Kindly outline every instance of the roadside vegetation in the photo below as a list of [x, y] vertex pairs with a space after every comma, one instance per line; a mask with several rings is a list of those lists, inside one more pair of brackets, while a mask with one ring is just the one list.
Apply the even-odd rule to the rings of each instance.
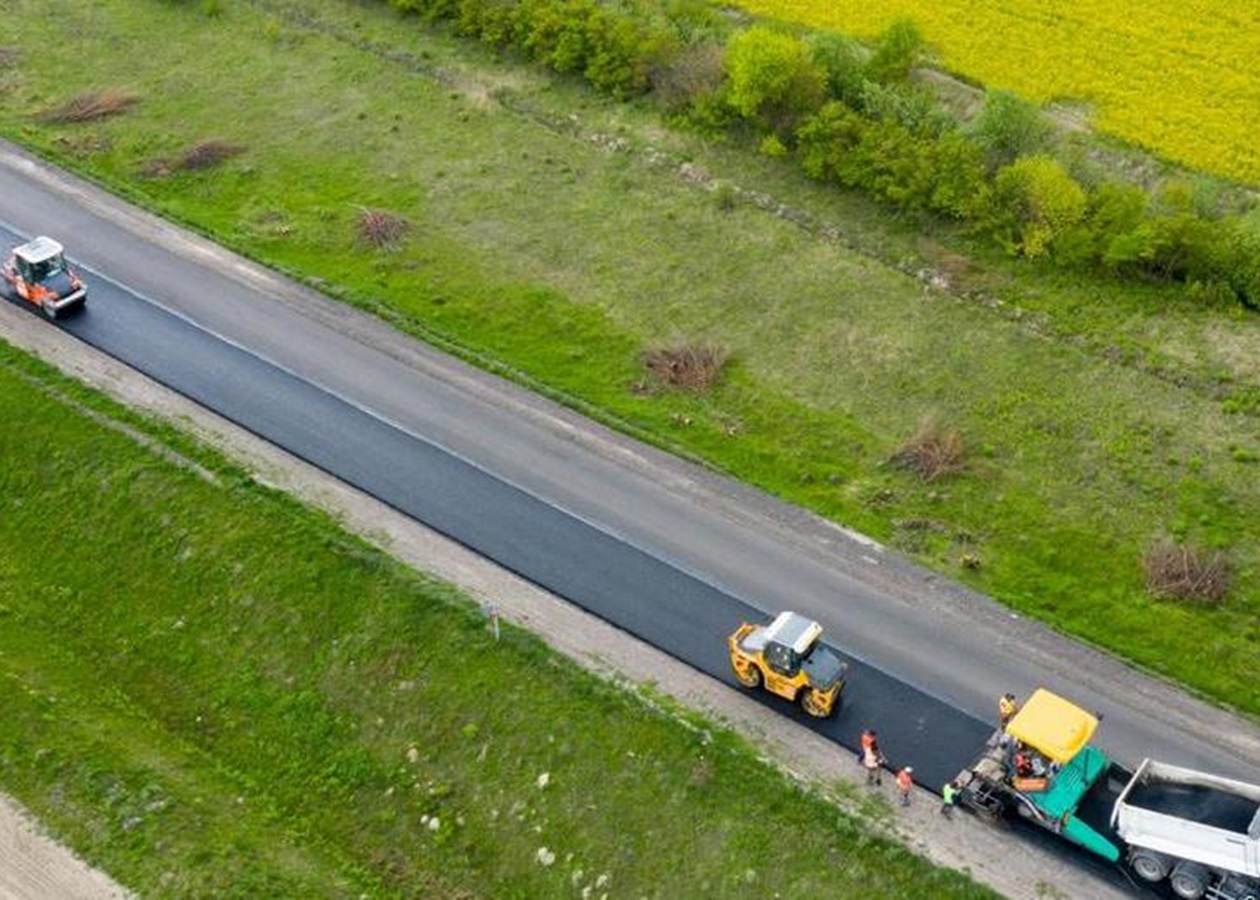
[[889, 0], [877, 4], [835, 3], [824, 0], [746, 0], [738, 5], [754, 13], [873, 39], [899, 20], [914, 20], [928, 41], [940, 49], [940, 63], [973, 83], [1012, 90], [1039, 103], [1056, 103], [1065, 110], [1077, 110], [1097, 128], [1190, 166], [1252, 183], [1260, 182], [1260, 154], [1253, 136], [1260, 125], [1260, 81], [1255, 68], [1253, 36], [1260, 30], [1260, 10], [1228, 0], [1201, 0], [1191, 7], [1171, 1], [1074, 4], [1051, 10], [1037, 0]]
[[827, 896], [992, 896], [957, 873], [936, 869], [858, 824], [857, 818], [768, 768], [738, 737], [662, 708], [578, 668], [517, 628], [504, 626], [497, 638], [476, 606], [453, 589], [414, 573], [166, 427], [154, 426], [0, 343], [0, 417], [23, 425], [0, 432], [0, 781], [57, 835], [141, 896], [305, 897], [326, 896], [538, 897]]
[[[811, 39], [753, 27], [740, 32], [747, 46], [693, 39], [672, 84], [680, 127], [665, 128], [655, 96], [627, 103], [638, 81], [601, 96], [377, 4], [297, 2], [45, 4], [19, 0], [8, 42], [19, 48], [75, 43], [83, 65], [71, 69], [42, 54], [13, 53], [0, 71], [0, 132], [251, 255], [384, 316], [406, 329], [668, 447], [694, 456], [879, 539], [1055, 625], [1250, 713], [1260, 713], [1254, 661], [1259, 643], [1260, 333], [1246, 281], [1186, 263], [1189, 248], [1232, 249], [1250, 221], [1227, 189], [1200, 210], [1195, 180], [1167, 182], [1154, 202], [1144, 187], [1085, 183], [1040, 143], [1049, 135], [1017, 100], [995, 96], [973, 127], [990, 138], [978, 170], [987, 191], [1015, 198], [1001, 232], [936, 208], [935, 192], [905, 204], [890, 192], [929, 150], [970, 160], [962, 135], [920, 142], [905, 120], [939, 121], [897, 81], [921, 44], [906, 29], [893, 30], [869, 58], [842, 41], [826, 49], [830, 76], [819, 83]], [[1228, 562], [1228, 589], [1207, 603], [1147, 584], [1153, 549], [1170, 545], [1187, 558]], [[140, 98], [119, 115], [54, 127], [39, 117], [77, 97], [109, 90]], [[249, 149], [212, 167], [146, 178], [145, 167], [212, 138]], [[722, 363], [700, 391], [672, 384], [679, 348], [713, 348]], [[729, 36], [733, 25], [700, 6], [688, 34]], [[847, 135], [872, 167], [850, 177], [833, 141]], [[1087, 237], [1106, 225], [1124, 264], [1111, 269]], [[364, 230], [366, 210], [407, 225], [378, 243]], [[844, 72], [859, 74], [867, 109], [843, 104]], [[587, 34], [560, 27], [553, 54]], [[718, 81], [705, 125], [702, 87]], [[1083, 246], [1088, 264], [1064, 265]]]
[[995, 91], [970, 108], [951, 107], [918, 72], [930, 53], [914, 21], [897, 19], [868, 47], [831, 32], [804, 33], [761, 23], [738, 29], [724, 22], [714, 8], [693, 4], [659, 6], [644, 0], [617, 9], [591, 0], [529, 0], [507, 3], [388, 0], [393, 7], [435, 20], [451, 20], [455, 30], [499, 49], [520, 52], [562, 74], [578, 74], [592, 85], [621, 97], [652, 92], [689, 123], [710, 132], [752, 135], [765, 155], [794, 159], [810, 178], [866, 193], [900, 210], [961, 221], [1013, 254], [1129, 279], [1154, 279], [1189, 284], [1209, 303], [1230, 299], [1252, 308], [1260, 307], [1260, 215], [1251, 196], [1235, 191], [1223, 197], [1196, 196], [1184, 172], [1143, 185], [1130, 174], [1118, 179], [1085, 152], [1097, 140], [1057, 147], [1057, 131], [1036, 107], [1008, 92]]

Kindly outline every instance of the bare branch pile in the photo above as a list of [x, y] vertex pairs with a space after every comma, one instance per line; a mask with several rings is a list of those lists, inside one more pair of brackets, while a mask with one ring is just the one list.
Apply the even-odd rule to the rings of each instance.
[[719, 381], [729, 357], [726, 351], [716, 346], [683, 345], [675, 347], [654, 349], [648, 352], [644, 360], [645, 367], [661, 384], [697, 393], [709, 390]]
[[360, 212], [357, 222], [357, 228], [360, 239], [369, 246], [380, 249], [394, 246], [412, 227], [407, 220], [396, 214], [384, 210], [374, 209], [364, 209]]
[[120, 91], [107, 90], [78, 95], [59, 106], [49, 109], [39, 116], [41, 121], [57, 124], [74, 123], [96, 120], [123, 113], [140, 100], [138, 96]]
[[892, 464], [913, 471], [925, 482], [932, 482], [962, 471], [965, 463], [965, 443], [958, 429], [943, 427], [931, 419], [924, 419], [914, 435], [894, 453], [890, 460]]
[[1219, 552], [1209, 554], [1190, 548], [1182, 547], [1168, 541], [1161, 541], [1148, 550], [1143, 559], [1147, 590], [1152, 595], [1159, 598], [1191, 601], [1212, 605], [1219, 604], [1227, 594], [1232, 581], [1232, 570], [1225, 556]]

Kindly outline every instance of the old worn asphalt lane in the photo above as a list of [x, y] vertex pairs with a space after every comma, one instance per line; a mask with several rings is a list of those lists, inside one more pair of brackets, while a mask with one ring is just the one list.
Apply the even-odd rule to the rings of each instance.
[[[45, 232], [61, 239], [88, 272], [92, 302], [58, 326], [571, 601], [731, 684], [722, 638], [742, 619], [792, 607], [823, 621], [833, 645], [854, 664], [845, 708], [833, 721], [806, 723], [851, 748], [862, 726], [877, 727], [892, 764], [913, 763], [922, 782], [936, 788], [968, 761], [987, 733], [995, 695], [1006, 688], [1024, 693], [1042, 683], [1107, 714], [1099, 743], [1132, 764], [1147, 756], [1260, 781], [1260, 759], [1208, 737], [1176, 732], [1139, 705], [1129, 705], [1091, 672], [1029, 666], [1031, 642], [1048, 640], [1033, 627], [994, 606], [981, 606], [988, 623], [953, 615], [950, 605], [960, 593], [880, 549], [706, 472], [673, 463], [656, 465], [654, 452], [614, 435], [595, 454], [571, 414], [403, 340], [333, 305], [0, 145], [0, 220], [11, 224], [0, 239]], [[806, 719], [785, 703], [765, 698], [788, 714]]]

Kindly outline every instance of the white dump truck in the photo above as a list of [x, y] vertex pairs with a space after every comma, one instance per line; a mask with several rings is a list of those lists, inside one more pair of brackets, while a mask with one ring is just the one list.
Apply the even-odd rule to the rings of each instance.
[[1260, 787], [1147, 759], [1139, 767], [1114, 804], [1110, 826], [1126, 844], [1129, 864], [1139, 877], [1154, 884], [1168, 879], [1173, 894], [1185, 900], [1260, 900]]

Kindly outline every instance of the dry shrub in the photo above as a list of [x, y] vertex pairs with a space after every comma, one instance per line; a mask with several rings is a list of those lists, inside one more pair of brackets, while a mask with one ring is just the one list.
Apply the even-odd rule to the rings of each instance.
[[1231, 567], [1223, 554], [1218, 551], [1209, 555], [1196, 549], [1181, 547], [1170, 541], [1161, 541], [1148, 550], [1143, 558], [1147, 589], [1150, 594], [1158, 598], [1191, 601], [1211, 605], [1219, 604], [1228, 592], [1232, 579]]
[[921, 238], [917, 245], [920, 254], [930, 267], [919, 275], [924, 280], [945, 290], [964, 291], [971, 290], [982, 282], [984, 273], [981, 267], [969, 257], [948, 248], [931, 238]]
[[206, 139], [195, 144], [178, 157], [172, 158], [159, 158], [151, 161], [142, 168], [142, 172], [145, 176], [159, 178], [169, 176], [177, 171], [194, 171], [203, 170], [217, 165], [223, 161], [244, 152], [246, 148], [215, 139]]
[[674, 347], [653, 349], [646, 354], [644, 363], [649, 372], [663, 385], [695, 392], [702, 392], [710, 389], [719, 381], [728, 360], [728, 354], [722, 349], [714, 346], [694, 345], [682, 345]]
[[384, 248], [394, 246], [412, 227], [407, 220], [396, 214], [384, 210], [372, 209], [364, 209], [360, 212], [357, 222], [357, 228], [360, 239], [372, 248]]
[[650, 75], [654, 92], [668, 111], [679, 112], [689, 107], [700, 97], [715, 95], [720, 88], [726, 76], [723, 64], [723, 48], [716, 45], [700, 45], [688, 49], [656, 67]]
[[244, 152], [246, 148], [240, 145], [231, 144], [217, 139], [209, 139], [198, 142], [190, 148], [179, 158], [171, 164], [174, 169], [189, 171], [202, 170], [217, 165], [225, 160]]
[[965, 463], [965, 445], [962, 435], [957, 429], [944, 427], [931, 419], [925, 419], [920, 424], [915, 434], [892, 455], [891, 461], [894, 465], [914, 471], [924, 482], [932, 482], [961, 471]]
[[41, 121], [58, 124], [90, 121], [120, 114], [138, 102], [139, 96], [119, 91], [106, 90], [77, 96], [57, 107], [47, 110], [39, 116]]

